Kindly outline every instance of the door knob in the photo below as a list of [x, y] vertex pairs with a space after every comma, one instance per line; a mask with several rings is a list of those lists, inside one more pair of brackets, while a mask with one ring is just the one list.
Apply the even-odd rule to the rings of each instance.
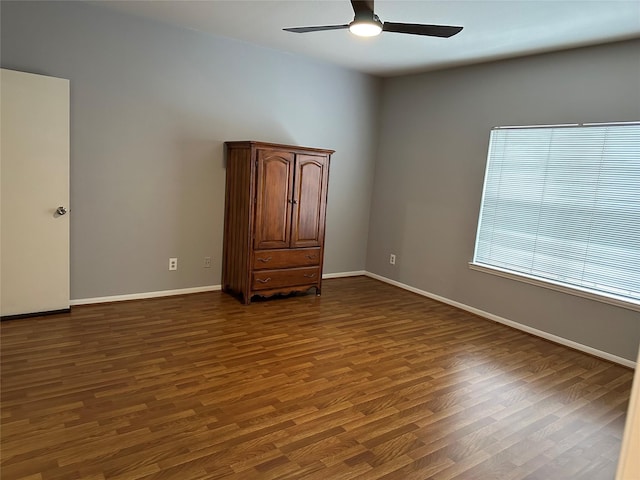
[[67, 209], [65, 207], [61, 206], [59, 206], [56, 210], [56, 214], [60, 215], [61, 216], [66, 214], [67, 213]]

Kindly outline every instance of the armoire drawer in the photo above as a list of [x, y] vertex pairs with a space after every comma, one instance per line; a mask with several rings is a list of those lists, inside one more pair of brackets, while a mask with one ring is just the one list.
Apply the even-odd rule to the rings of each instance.
[[255, 251], [253, 265], [254, 270], [287, 268], [319, 265], [321, 254], [320, 248], [305, 248], [303, 249], [264, 250]]
[[275, 270], [266, 270], [258, 272], [254, 272], [252, 276], [252, 290], [261, 290], [300, 285], [313, 284], [317, 283], [320, 276], [320, 271], [319, 267], [312, 267], [310, 268], [299, 268]]

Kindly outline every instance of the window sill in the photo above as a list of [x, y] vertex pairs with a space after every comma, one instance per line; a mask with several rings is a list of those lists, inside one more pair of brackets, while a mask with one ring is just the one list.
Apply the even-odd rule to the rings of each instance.
[[573, 287], [547, 280], [542, 280], [532, 277], [493, 267], [473, 263], [469, 262], [470, 269], [534, 285], [564, 293], [589, 299], [635, 311], [640, 312], [640, 304], [628, 299], [611, 295], [600, 294], [586, 289], [582, 289], [578, 287]]

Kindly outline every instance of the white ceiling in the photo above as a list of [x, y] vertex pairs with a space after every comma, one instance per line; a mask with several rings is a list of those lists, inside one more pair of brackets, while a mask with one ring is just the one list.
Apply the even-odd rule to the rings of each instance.
[[297, 1], [256, 0], [208, 1], [179, 0], [159, 1], [132, 1], [106, 0], [97, 3], [112, 9], [220, 36], [232, 38], [270, 48], [304, 55], [379, 76], [390, 76], [433, 69], [632, 38], [640, 38], [640, 0], [451, 0], [443, 1], [421, 0], [376, 0], [375, 11], [382, 21], [454, 25], [463, 26], [464, 30], [456, 36], [446, 39], [383, 32], [378, 38], [357, 38], [345, 30], [340, 30], [299, 34], [281, 31], [285, 27], [342, 24], [349, 23], [354, 17], [349, 0]]

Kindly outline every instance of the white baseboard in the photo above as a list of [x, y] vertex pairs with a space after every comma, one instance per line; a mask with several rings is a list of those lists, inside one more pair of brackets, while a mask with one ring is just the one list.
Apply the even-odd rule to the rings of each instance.
[[[210, 286], [196, 287], [189, 288], [170, 290], [146, 292], [141, 293], [89, 298], [75, 299], [70, 301], [71, 306], [114, 302], [132, 300], [156, 298], [170, 296], [221, 290], [221, 285], [214, 285]], [[323, 274], [323, 279], [348, 277], [357, 276], [364, 276], [368, 273], [364, 271], [338, 272], [340, 273]]]
[[322, 278], [324, 279], [339, 278], [347, 277], [360, 276], [366, 276], [367, 272], [363, 270], [360, 271], [342, 272], [337, 273], [323, 274]]
[[146, 299], [171, 296], [205, 292], [221, 290], [221, 285], [213, 285], [211, 286], [193, 287], [189, 288], [170, 290], [146, 292], [141, 293], [120, 295], [101, 297], [75, 299], [70, 301], [70, 306], [104, 303], [124, 301], [131, 300]]
[[396, 286], [409, 291], [458, 308], [488, 319], [554, 342], [589, 354], [631, 368], [636, 368], [636, 362], [581, 344], [565, 338], [554, 335], [549, 333], [493, 314], [429, 292], [424, 291], [370, 272], [366, 272], [366, 275], [377, 280]]

